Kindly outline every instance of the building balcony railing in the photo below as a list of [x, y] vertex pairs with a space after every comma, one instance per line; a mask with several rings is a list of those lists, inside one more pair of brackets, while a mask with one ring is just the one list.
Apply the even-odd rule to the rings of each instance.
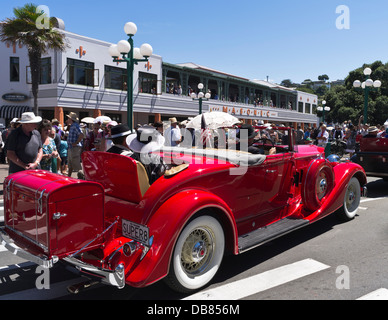
[[[40, 86], [39, 95], [39, 105], [43, 107], [56, 106], [60, 106], [65, 108], [88, 109], [99, 109], [103, 112], [126, 112], [127, 106], [127, 92], [114, 89], [101, 89], [101, 87], [87, 87], [79, 85], [56, 83], [57, 84], [44, 85]], [[212, 110], [229, 111], [234, 110], [229, 108], [233, 108], [238, 111], [234, 114], [238, 117], [248, 119], [259, 119], [283, 122], [296, 122], [317, 123], [317, 116], [314, 114], [309, 114], [301, 113], [296, 110], [292, 110], [268, 106], [260, 106], [248, 103], [224, 101], [213, 99], [207, 101], [203, 101], [203, 112], [208, 112], [212, 107]], [[191, 97], [166, 93], [157, 94], [138, 93], [134, 95], [134, 112], [153, 113], [157, 113], [167, 115], [193, 116], [198, 115], [199, 105], [198, 101], [194, 101]], [[260, 113], [255, 111], [263, 111]]]

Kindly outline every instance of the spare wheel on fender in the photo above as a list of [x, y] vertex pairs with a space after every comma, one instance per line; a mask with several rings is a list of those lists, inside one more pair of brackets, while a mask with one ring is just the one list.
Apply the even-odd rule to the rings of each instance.
[[306, 174], [304, 180], [302, 192], [302, 200], [306, 208], [312, 211], [316, 211], [320, 208], [327, 196], [333, 190], [334, 184], [334, 174], [332, 166], [324, 159], [316, 159], [311, 162], [309, 166]]

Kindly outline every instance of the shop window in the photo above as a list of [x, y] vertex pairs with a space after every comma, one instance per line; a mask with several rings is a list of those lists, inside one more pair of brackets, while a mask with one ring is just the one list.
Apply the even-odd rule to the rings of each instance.
[[299, 102], [298, 105], [298, 112], [303, 113], [303, 102]]
[[139, 72], [139, 92], [142, 93], [156, 94], [157, 92], [157, 75], [155, 74], [146, 73], [142, 72]]
[[85, 111], [80, 111], [79, 114], [79, 118], [80, 120], [84, 118], [89, 117], [89, 112]]
[[108, 66], [105, 66], [105, 88], [111, 89], [115, 89], [123, 91], [123, 90], [127, 90], [127, 86], [126, 81], [127, 73], [126, 69]]
[[46, 57], [48, 58], [42, 58], [41, 61], [40, 84], [50, 84], [51, 82], [51, 57]]
[[41, 114], [43, 119], [49, 119], [51, 122], [51, 119], [54, 119], [55, 115], [55, 114], [54, 110], [50, 110], [44, 109], [42, 107]]
[[12, 82], [16, 82], [20, 81], [20, 71], [19, 58], [17, 57], [10, 57], [10, 81]]
[[68, 74], [68, 84], [74, 84], [88, 86], [97, 86], [99, 81], [98, 78], [98, 70], [94, 70], [94, 63], [90, 62], [72, 59], [68, 58], [67, 60]]
[[306, 103], [305, 106], [305, 113], [310, 114], [311, 112], [311, 104], [310, 103]]
[[[51, 78], [51, 57], [47, 57], [49, 58], [45, 58], [41, 59], [41, 63], [40, 76], [39, 84], [50, 84], [52, 83]], [[26, 80], [27, 84], [31, 84], [32, 82], [31, 71], [31, 67], [27, 65], [26, 70], [26, 75], [27, 73]]]
[[104, 115], [109, 117], [109, 119], [110, 117], [112, 121], [115, 121], [120, 124], [121, 122], [122, 124], [122, 118], [121, 114], [111, 113], [105, 113]]

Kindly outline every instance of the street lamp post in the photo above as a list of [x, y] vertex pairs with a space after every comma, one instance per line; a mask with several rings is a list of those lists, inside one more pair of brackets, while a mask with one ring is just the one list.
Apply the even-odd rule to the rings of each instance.
[[205, 101], [209, 100], [211, 96], [210, 93], [208, 93], [204, 94], [202, 91], [204, 87], [205, 86], [201, 83], [199, 83], [198, 85], [198, 89], [201, 91], [198, 94], [198, 98], [196, 98], [197, 96], [195, 92], [194, 91], [191, 95], [191, 98], [194, 100], [198, 100], [199, 102], [199, 114], [202, 114], [202, 102]]
[[380, 80], [377, 80], [373, 81], [370, 77], [372, 70], [369, 68], [365, 68], [363, 72], [366, 78], [366, 79], [362, 84], [360, 80], [358, 80], [354, 81], [353, 86], [357, 89], [361, 88], [364, 92], [364, 109], [363, 124], [367, 124], [367, 118], [368, 114], [367, 112], [368, 108], [368, 104], [369, 92], [376, 89], [380, 88], [382, 84]]
[[322, 106], [321, 106], [316, 109], [321, 112], [323, 112], [322, 117], [323, 118], [322, 121], [324, 124], [325, 120], [325, 111], [329, 112], [331, 110], [329, 106], [328, 108], [326, 105], [326, 101], [324, 99], [322, 102]]
[[[121, 40], [115, 45], [110, 46], [109, 50], [109, 54], [113, 57], [113, 61], [120, 63], [122, 62], [127, 63], [127, 122], [130, 129], [133, 130], [133, 79], [134, 65], [140, 62], [147, 62], [149, 57], [152, 55], [153, 51], [152, 46], [148, 44], [143, 44], [140, 48], [134, 48], [133, 36], [137, 33], [137, 27], [133, 22], [129, 22], [125, 24], [124, 29], [125, 33], [129, 36], [128, 42], [127, 40]], [[122, 55], [122, 58], [119, 56]]]

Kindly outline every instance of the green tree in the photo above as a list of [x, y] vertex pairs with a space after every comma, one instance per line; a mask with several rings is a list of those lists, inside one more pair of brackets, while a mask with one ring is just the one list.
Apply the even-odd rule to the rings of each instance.
[[345, 80], [345, 85], [332, 87], [322, 98], [326, 100], [331, 110], [326, 117], [328, 121], [339, 122], [350, 120], [357, 125], [360, 117], [363, 113], [364, 107], [364, 92], [361, 90], [356, 90], [353, 86], [353, 82], [356, 80], [365, 81], [365, 76], [362, 71], [367, 67], [372, 68], [372, 73], [371, 78], [375, 80], [379, 79], [382, 83], [381, 89], [370, 91], [368, 105], [368, 123], [374, 125], [379, 124], [383, 124], [388, 117], [388, 63], [385, 64], [380, 61], [376, 61], [371, 64], [365, 64], [361, 67], [351, 71]]
[[326, 74], [318, 76], [318, 80], [322, 81], [326, 81], [329, 80], [329, 76]]
[[34, 111], [37, 116], [38, 112], [38, 105], [37, 100], [38, 96], [41, 64], [41, 57], [50, 49], [54, 49], [62, 51], [66, 49], [65, 35], [54, 28], [53, 21], [49, 21], [48, 25], [43, 28], [37, 24], [38, 19], [42, 19], [42, 12], [37, 12], [37, 5], [29, 3], [21, 7], [14, 8], [13, 12], [16, 17], [4, 19], [0, 28], [0, 40], [4, 42], [18, 43], [27, 47], [31, 71], [32, 91], [34, 102]]
[[282, 86], [290, 88], [296, 86], [290, 79], [285, 79], [279, 84]]

